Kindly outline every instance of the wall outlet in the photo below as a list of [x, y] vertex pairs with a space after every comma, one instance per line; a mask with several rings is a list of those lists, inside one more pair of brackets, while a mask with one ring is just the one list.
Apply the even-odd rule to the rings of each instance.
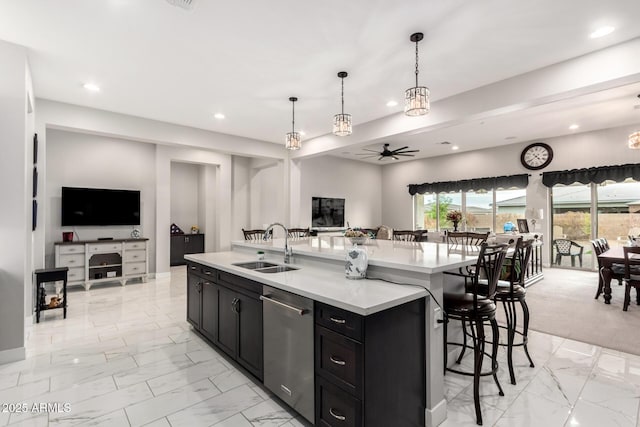
[[435, 307], [433, 313], [433, 319], [434, 329], [440, 328], [442, 325], [443, 320], [443, 316], [442, 309], [439, 307]]

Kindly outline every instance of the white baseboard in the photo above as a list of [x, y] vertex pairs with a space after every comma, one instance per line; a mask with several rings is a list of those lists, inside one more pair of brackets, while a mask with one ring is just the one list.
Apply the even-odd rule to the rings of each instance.
[[0, 365], [17, 361], [24, 360], [26, 357], [26, 352], [25, 347], [20, 347], [16, 348], [2, 351], [0, 351]]
[[435, 427], [439, 425], [445, 421], [447, 417], [447, 403], [445, 399], [443, 399], [431, 409], [425, 409], [425, 427]]

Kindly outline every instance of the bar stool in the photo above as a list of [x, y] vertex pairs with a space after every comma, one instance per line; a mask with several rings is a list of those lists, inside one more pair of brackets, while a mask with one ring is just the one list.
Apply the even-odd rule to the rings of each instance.
[[[66, 319], [67, 309], [67, 281], [68, 267], [61, 267], [59, 268], [41, 269], [35, 270], [36, 288], [36, 299], [35, 304], [36, 318], [36, 322], [39, 323], [41, 311], [56, 308], [63, 308], [63, 318]], [[63, 293], [63, 299], [61, 304], [55, 307], [46, 307], [44, 299], [46, 295], [44, 292], [44, 283], [53, 282], [57, 281], [63, 281], [63, 285], [62, 289]]]
[[[489, 246], [484, 241], [480, 247], [477, 263], [472, 275], [465, 277], [467, 284], [465, 293], [459, 294], [445, 293], [443, 299], [446, 319], [444, 323], [444, 366], [445, 370], [463, 375], [473, 376], [473, 391], [477, 425], [482, 425], [482, 417], [479, 398], [479, 381], [481, 376], [492, 375], [499, 390], [499, 396], [505, 396], [496, 374], [498, 369], [497, 352], [499, 341], [499, 330], [495, 315], [497, 310], [493, 298], [497, 289], [497, 284], [506, 255], [508, 245], [504, 244]], [[447, 345], [461, 346], [462, 350], [457, 362], [458, 364], [466, 348], [474, 349], [474, 367], [472, 372], [463, 371], [447, 367]], [[465, 330], [468, 323], [472, 340], [472, 345], [467, 345], [466, 336], [463, 343], [447, 342], [447, 323], [451, 319], [460, 320]], [[486, 339], [484, 329], [485, 322], [489, 322], [492, 330], [492, 351], [489, 355], [485, 349]], [[491, 367], [488, 371], [482, 372], [482, 364], [484, 355], [491, 357]], [[480, 294], [480, 280], [486, 281], [486, 294]], [[455, 274], [463, 280], [463, 275]]]
[[[526, 302], [526, 291], [524, 286], [524, 282], [533, 247], [533, 239], [524, 241], [522, 237], [519, 237], [515, 245], [514, 252], [510, 259], [507, 281], [499, 280], [494, 298], [495, 302], [502, 302], [506, 317], [507, 327], [500, 326], [507, 329], [507, 344], [501, 343], [500, 345], [507, 346], [507, 355], [511, 384], [515, 385], [516, 381], [514, 372], [512, 355], [513, 351], [513, 347], [522, 346], [530, 363], [530, 367], [535, 367], [527, 347], [528, 341], [528, 329], [530, 316], [528, 306]], [[523, 312], [523, 325], [522, 330], [517, 330], [517, 324], [516, 303], [519, 303]], [[514, 343], [516, 333], [522, 337], [522, 341], [518, 343]]]

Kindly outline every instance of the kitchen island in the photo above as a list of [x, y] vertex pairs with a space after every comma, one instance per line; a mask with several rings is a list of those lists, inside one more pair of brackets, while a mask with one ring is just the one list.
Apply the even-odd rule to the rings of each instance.
[[[257, 301], [268, 299], [260, 291], [260, 285], [292, 293], [315, 301], [315, 373], [316, 377], [315, 418], [316, 425], [338, 425], [322, 417], [332, 400], [342, 403], [353, 400], [352, 411], [327, 411], [338, 421], [350, 414], [355, 418], [354, 425], [362, 425], [367, 415], [371, 426], [376, 405], [382, 417], [386, 411], [383, 404], [370, 405], [367, 399], [392, 402], [404, 405], [417, 395], [420, 400], [411, 409], [423, 411], [421, 423], [428, 426], [437, 426], [446, 418], [446, 403], [443, 393], [443, 327], [435, 320], [442, 317], [438, 302], [442, 300], [443, 272], [475, 263], [477, 254], [451, 253], [445, 244], [369, 240], [364, 244], [370, 258], [366, 280], [349, 280], [344, 277], [345, 252], [352, 246], [348, 239], [333, 235], [289, 240], [287, 244], [294, 249], [289, 271], [270, 273], [245, 268], [236, 264], [256, 261], [258, 251], [266, 252], [265, 261], [283, 266], [284, 238], [262, 242], [232, 242], [233, 251], [185, 256], [189, 270], [190, 313], [199, 313], [190, 320], [202, 334], [219, 347], [220, 337], [215, 331], [224, 332], [216, 322], [224, 320], [223, 314], [218, 313], [216, 319], [205, 319], [210, 311], [202, 309], [205, 300], [212, 292], [204, 290], [208, 283], [212, 289], [221, 286], [223, 293], [216, 293], [220, 299], [234, 282], [239, 286], [229, 298], [231, 309], [241, 319], [243, 313], [247, 319], [234, 325], [251, 333], [251, 340], [236, 330], [231, 341], [249, 346], [252, 342], [264, 340], [258, 320], [262, 307]], [[347, 351], [352, 346], [355, 359], [364, 361], [351, 380], [340, 376], [345, 372], [331, 371], [336, 366], [322, 364], [323, 349]], [[234, 351], [241, 366], [247, 365], [258, 380], [262, 380], [262, 358], [247, 361], [263, 348], [253, 348], [251, 354], [242, 354], [242, 345], [237, 345]], [[423, 377], [406, 400], [396, 398], [401, 385], [419, 376]], [[409, 373], [405, 372], [416, 359], [421, 364]], [[252, 314], [246, 310], [239, 314], [238, 305], [254, 310]], [[394, 370], [403, 383], [393, 384]], [[341, 358], [332, 362], [344, 368], [345, 362]], [[405, 425], [416, 425], [413, 420]], [[387, 366], [369, 366], [374, 363]], [[376, 388], [366, 388], [376, 383]]]

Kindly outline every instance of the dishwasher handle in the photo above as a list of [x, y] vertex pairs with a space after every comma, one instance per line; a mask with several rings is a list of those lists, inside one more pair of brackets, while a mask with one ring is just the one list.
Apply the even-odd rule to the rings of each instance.
[[260, 295], [260, 300], [272, 303], [292, 311], [296, 312], [298, 315], [303, 316], [308, 310], [289, 305], [287, 304], [271, 298], [267, 296]]

